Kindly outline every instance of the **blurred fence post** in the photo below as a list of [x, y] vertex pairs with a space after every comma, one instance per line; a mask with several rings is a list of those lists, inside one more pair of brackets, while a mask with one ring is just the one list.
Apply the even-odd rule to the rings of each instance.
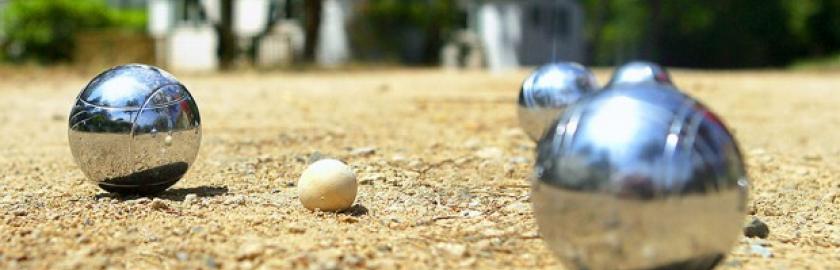
[[518, 42], [515, 36], [510, 36], [509, 28], [504, 25], [512, 19], [519, 19], [517, 18], [505, 18], [506, 16], [503, 12], [507, 13], [504, 9], [500, 9], [500, 5], [493, 3], [482, 3], [478, 11], [479, 23], [479, 30], [488, 66], [491, 71], [498, 72], [514, 69], [518, 66], [518, 60], [514, 43]]
[[316, 59], [319, 65], [330, 67], [338, 66], [345, 63], [349, 58], [349, 52], [346, 28], [346, 22], [349, 12], [348, 3], [342, 3], [337, 0], [324, 0], [322, 8], [323, 8], [320, 26], [316, 55]]
[[154, 60], [156, 65], [164, 65], [168, 62], [166, 56], [168, 51], [166, 38], [174, 25], [174, 3], [170, 0], [150, 0], [147, 2], [148, 18], [147, 24], [149, 33], [154, 40], [154, 50], [155, 58]]

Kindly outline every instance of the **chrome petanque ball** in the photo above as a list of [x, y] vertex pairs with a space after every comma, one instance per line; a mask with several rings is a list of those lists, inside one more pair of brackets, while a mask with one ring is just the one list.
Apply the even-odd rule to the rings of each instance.
[[170, 74], [156, 67], [137, 64], [129, 64], [115, 67], [105, 71], [94, 78], [79, 94], [71, 111], [69, 121], [69, 145], [76, 162], [86, 176], [106, 191], [124, 194], [152, 194], [161, 192], [174, 184], [185, 174], [197, 155], [201, 139], [201, 122], [198, 109], [194, 99], [185, 87]]
[[569, 107], [556, 123], [538, 143], [531, 198], [541, 236], [568, 269], [711, 269], [724, 258], [740, 235], [747, 195], [747, 175], [737, 143], [722, 122], [703, 105], [670, 86], [648, 84], [618, 87], [598, 92]]
[[673, 86], [673, 83], [669, 74], [665, 69], [656, 63], [641, 61], [634, 61], [625, 64], [617, 68], [605, 88], [615, 87], [624, 85], [645, 84], [656, 84], [669, 85]]
[[535, 141], [539, 140], [547, 128], [563, 111], [568, 105], [573, 103], [582, 97], [597, 90], [598, 86], [594, 76], [589, 70], [580, 64], [568, 62], [562, 62], [545, 65], [537, 69], [524, 81], [520, 90], [518, 101], [518, 113], [520, 125], [527, 135]]

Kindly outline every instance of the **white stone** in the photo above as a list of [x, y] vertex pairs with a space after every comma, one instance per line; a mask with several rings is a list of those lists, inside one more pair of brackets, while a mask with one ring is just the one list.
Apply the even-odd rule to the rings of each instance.
[[448, 256], [459, 258], [457, 257], [464, 257], [466, 254], [466, 246], [460, 244], [450, 243], [439, 243], [434, 246], [439, 252]]

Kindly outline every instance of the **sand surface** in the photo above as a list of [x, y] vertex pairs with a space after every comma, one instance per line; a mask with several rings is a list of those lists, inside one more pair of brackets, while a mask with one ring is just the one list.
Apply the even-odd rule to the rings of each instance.
[[[369, 71], [296, 73], [249, 73], [178, 76], [196, 97], [203, 119], [203, 140], [197, 161], [182, 181], [155, 198], [120, 197], [106, 193], [87, 181], [72, 158], [67, 142], [67, 115], [78, 91], [96, 74], [36, 69], [18, 73], [8, 68], [0, 72], [0, 269], [128, 268], [133, 269], [291, 269], [369, 268], [440, 269], [471, 268], [496, 269], [563, 269], [538, 236], [529, 201], [529, 181], [534, 145], [518, 127], [515, 104], [518, 87], [528, 70], [496, 75], [476, 72], [452, 73], [430, 70]], [[771, 227], [767, 240], [740, 237], [721, 269], [840, 269], [840, 73], [675, 71], [672, 75], [678, 85], [717, 112], [733, 130], [745, 154], [752, 183], [749, 206], [751, 212]], [[300, 206], [294, 184], [309, 161], [320, 156], [336, 157], [354, 167], [361, 183], [356, 206], [347, 213], [314, 213]], [[598, 72], [599, 82], [607, 81], [607, 70]]]

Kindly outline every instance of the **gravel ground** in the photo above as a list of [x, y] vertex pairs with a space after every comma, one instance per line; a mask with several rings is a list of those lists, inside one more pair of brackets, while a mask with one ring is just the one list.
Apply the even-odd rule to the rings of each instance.
[[[196, 98], [202, 114], [204, 136], [199, 157], [185, 178], [165, 193], [153, 198], [121, 197], [105, 193], [86, 180], [72, 159], [67, 142], [67, 115], [75, 95], [94, 74], [67, 71], [30, 69], [20, 73], [7, 68], [0, 71], [0, 248], [0, 268], [62, 269], [93, 268], [170, 269], [407, 268], [562, 269], [537, 234], [529, 202], [529, 176], [535, 146], [518, 128], [515, 111], [518, 86], [528, 70], [499, 75], [418, 70], [293, 73], [244, 73], [221, 75], [179, 76]], [[673, 76], [678, 85], [705, 103], [724, 118], [742, 145], [752, 182], [749, 212], [770, 227], [767, 239], [741, 237], [721, 269], [840, 269], [840, 115], [840, 73], [722, 72], [676, 71]], [[321, 157], [341, 158], [355, 169], [361, 183], [356, 206], [346, 213], [314, 213], [300, 206], [294, 184], [308, 161]], [[607, 81], [607, 70], [598, 72], [600, 82]]]

